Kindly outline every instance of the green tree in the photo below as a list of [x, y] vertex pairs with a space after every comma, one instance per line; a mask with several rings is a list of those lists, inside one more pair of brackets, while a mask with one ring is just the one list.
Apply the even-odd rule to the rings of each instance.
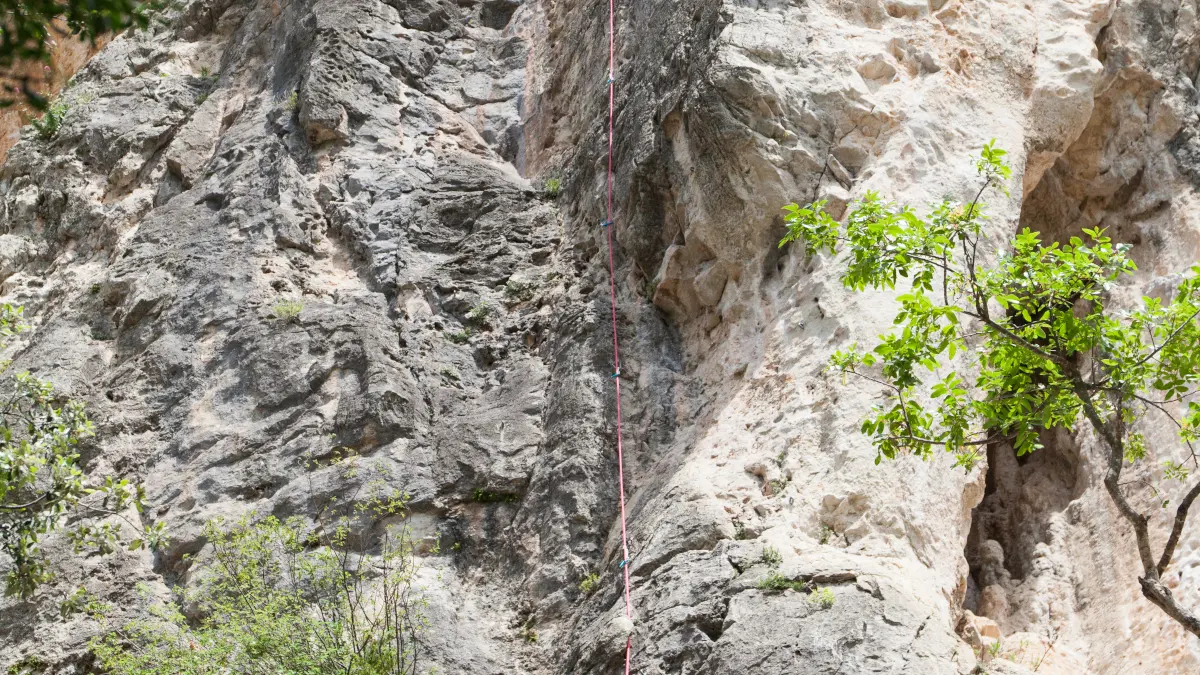
[[[1122, 485], [1122, 470], [1143, 460], [1147, 452], [1143, 430], [1151, 414], [1168, 420], [1192, 454], [1186, 465], [1200, 466], [1194, 446], [1200, 427], [1200, 275], [1196, 265], [1168, 302], [1146, 297], [1137, 309], [1112, 308], [1108, 291], [1123, 277], [1136, 271], [1127, 244], [1114, 244], [1100, 229], [1085, 230], [1065, 244], [1043, 242], [1037, 233], [1024, 230], [988, 265], [981, 254], [985, 217], [981, 200], [988, 188], [1002, 190], [1011, 172], [995, 142], [986, 144], [976, 165], [982, 181], [973, 199], [965, 203], [948, 199], [932, 206], [927, 218], [869, 192], [853, 205], [843, 226], [823, 211], [824, 202], [785, 207], [788, 232], [779, 245], [803, 240], [808, 256], [847, 248], [841, 280], [849, 290], [900, 290], [894, 328], [867, 352], [856, 344], [833, 355], [831, 368], [879, 385], [885, 397], [860, 427], [877, 449], [876, 463], [907, 453], [929, 459], [936, 447], [956, 455], [956, 465], [972, 468], [987, 445], [1009, 442], [1020, 456], [1040, 449], [1039, 432], [1056, 427], [1074, 429], [1079, 419], [1087, 420], [1105, 451], [1105, 490], [1136, 535], [1143, 595], [1193, 634], [1200, 635], [1200, 616], [1179, 605], [1161, 579], [1172, 561], [1200, 483], [1194, 483], [1175, 507], [1171, 528], [1157, 537], [1165, 541], [1155, 557], [1148, 514], [1134, 503], [1148, 501], [1135, 492], [1142, 483]], [[1168, 461], [1163, 468], [1164, 479], [1187, 481], [1190, 469]]]
[[[205, 617], [195, 626], [186, 621], [177, 602], [150, 606], [137, 618], [91, 642], [100, 665], [114, 675], [214, 675], [232, 673], [271, 675], [417, 675], [419, 634], [425, 627], [424, 602], [413, 585], [417, 564], [403, 496], [389, 495], [358, 503], [329, 529], [307, 527], [300, 519], [279, 520], [271, 516], [255, 523], [250, 517], [228, 527], [220, 521], [209, 522], [204, 534], [213, 551], [212, 563], [202, 571], [197, 589], [176, 595], [200, 608]], [[370, 536], [375, 524], [389, 522], [378, 537]]]
[[[77, 520], [67, 533], [77, 552], [111, 553], [120, 543], [120, 524], [122, 520], [141, 536], [127, 545], [135, 549], [147, 544], [156, 545], [164, 538], [161, 526], [144, 527], [123, 514], [131, 505], [141, 512], [144, 494], [139, 486], [109, 477], [92, 485], [79, 463], [79, 444], [95, 433], [81, 403], [57, 398], [51, 384], [22, 372], [0, 383], [0, 561], [8, 560], [4, 594], [28, 599], [38, 587], [53, 577], [40, 544], [43, 536], [60, 528], [68, 517]], [[0, 306], [0, 346], [21, 329], [21, 308], [5, 303]], [[8, 369], [7, 363], [1, 363], [0, 374]]]
[[162, 4], [154, 0], [146, 2], [138, 0], [0, 0], [0, 13], [5, 17], [0, 23], [0, 73], [7, 96], [0, 100], [0, 105], [9, 105], [22, 99], [43, 110], [48, 102], [42, 93], [37, 92], [35, 78], [23, 72], [23, 65], [49, 61], [53, 38], [73, 36], [94, 43], [101, 36], [131, 27], [145, 28], [149, 22], [151, 12]]

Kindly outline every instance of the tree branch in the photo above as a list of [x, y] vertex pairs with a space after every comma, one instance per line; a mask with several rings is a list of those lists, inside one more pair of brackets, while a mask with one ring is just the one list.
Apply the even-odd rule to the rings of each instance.
[[1087, 390], [1086, 385], [1076, 372], [1073, 382], [1076, 394], [1080, 399], [1086, 417], [1108, 447], [1107, 470], [1104, 480], [1105, 487], [1121, 514], [1134, 528], [1140, 558], [1147, 576], [1155, 581], [1158, 581], [1158, 568], [1151, 552], [1148, 530], [1148, 518], [1134, 509], [1120, 490], [1120, 476], [1124, 462], [1123, 444], [1111, 427], [1102, 420]]
[[1056, 354], [1048, 353], [1036, 345], [1017, 335], [1007, 328], [991, 319], [989, 316], [964, 310], [964, 314], [981, 321], [994, 330], [1015, 342], [1021, 347], [1065, 369], [1071, 369], [1072, 363], [1066, 358]]
[[1169, 565], [1179, 541], [1185, 524], [1187, 520], [1190, 507], [1200, 494], [1200, 480], [1190, 489], [1177, 508], [1173, 522], [1172, 529], [1157, 566], [1158, 575], [1162, 576]]
[[1163, 340], [1162, 344], [1157, 346], [1148, 354], [1136, 363], [1134, 367], [1139, 366], [1147, 362], [1173, 341], [1184, 328], [1194, 319], [1200, 314], [1200, 309], [1196, 309], [1188, 318], [1172, 331], [1172, 333]]

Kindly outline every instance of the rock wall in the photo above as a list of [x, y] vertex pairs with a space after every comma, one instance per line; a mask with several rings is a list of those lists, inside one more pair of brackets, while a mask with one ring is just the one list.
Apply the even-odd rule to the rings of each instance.
[[[138, 476], [174, 539], [166, 551], [81, 559], [61, 554], [60, 587], [82, 584], [107, 601], [126, 606], [140, 582], [163, 591], [190, 578], [184, 555], [205, 554], [200, 529], [209, 518], [254, 513], [313, 517], [323, 499], [355, 489], [355, 476], [306, 468], [306, 459], [347, 446], [413, 496], [413, 528], [431, 544], [421, 576], [431, 602], [426, 664], [448, 673], [619, 673], [625, 641], [608, 622], [621, 611], [606, 263], [601, 222], [607, 154], [607, 4], [574, 0], [192, 0], [147, 32], [121, 35], [84, 66], [64, 95], [72, 110], [53, 141], [21, 140], [1, 171], [0, 290], [32, 318], [14, 360], [88, 403], [100, 433], [87, 458], [93, 470]], [[616, 232], [634, 600], [636, 673], [1188, 674], [1200, 667], [1200, 648], [1138, 595], [1131, 534], [1108, 505], [1090, 438], [1057, 433], [1026, 463], [997, 447], [972, 474], [910, 457], [878, 466], [857, 425], [876, 394], [825, 375], [827, 355], [843, 343], [870, 339], [889, 323], [889, 297], [844, 292], [831, 265], [777, 247], [784, 203], [822, 198], [838, 209], [870, 188], [915, 204], [975, 186], [971, 157], [989, 137], [1009, 149], [1017, 172], [1010, 197], [991, 203], [993, 242], [1026, 225], [1059, 237], [1099, 222], [1133, 244], [1142, 271], [1121, 297], [1165, 292], [1200, 253], [1194, 196], [1200, 168], [1196, 88], [1200, 57], [1196, 3], [1159, 0], [990, 0], [623, 0], [617, 4]], [[8, 603], [0, 617], [0, 666], [35, 655], [55, 672], [86, 672], [93, 622], [59, 619], [56, 608]], [[783, 572], [830, 588], [836, 603], [825, 610], [801, 594], [760, 592], [765, 546], [781, 551]], [[1190, 533], [1171, 583], [1195, 606], [1200, 535]], [[979, 627], [1002, 634], [1000, 655], [980, 664]], [[293, 323], [272, 318], [272, 305], [296, 297], [305, 307]], [[1156, 460], [1182, 456], [1164, 427], [1153, 436]], [[590, 571], [601, 574], [600, 590], [586, 598], [576, 586]], [[557, 200], [542, 195], [542, 178], [564, 178]]]

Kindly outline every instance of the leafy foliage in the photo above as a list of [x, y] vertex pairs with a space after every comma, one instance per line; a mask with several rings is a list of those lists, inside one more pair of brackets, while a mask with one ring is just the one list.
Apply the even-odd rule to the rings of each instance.
[[536, 284], [513, 277], [506, 282], [505, 289], [505, 296], [512, 302], [527, 302], [533, 298], [536, 290]]
[[93, 619], [100, 619], [113, 610], [112, 606], [99, 600], [85, 588], [79, 587], [59, 603], [60, 615], [65, 618], [78, 614], [84, 614]]
[[[149, 675], [168, 672], [177, 675], [213, 675], [228, 673], [288, 673], [294, 675], [415, 675], [418, 671], [418, 635], [427, 627], [422, 600], [413, 584], [417, 566], [404, 496], [390, 493], [358, 503], [329, 530], [308, 527], [298, 519], [283, 521], [270, 517], [254, 523], [248, 517], [228, 527], [220, 519], [209, 523], [204, 533], [213, 550], [213, 562], [203, 573], [198, 591], [182, 594], [183, 600], [201, 607], [205, 617], [194, 627], [184, 618], [178, 602], [147, 606], [141, 616], [91, 642], [100, 665], [115, 675]], [[391, 522], [377, 538], [370, 536], [370, 526], [378, 522]]]
[[776, 568], [782, 564], [782, 554], [774, 547], [769, 545], [764, 547], [761, 556], [761, 561], [771, 567]]
[[758, 583], [757, 588], [761, 590], [774, 591], [792, 590], [799, 591], [807, 591], [809, 587], [807, 582], [800, 580], [792, 580], [776, 570], [773, 569], [765, 578]]
[[155, 0], [145, 2], [138, 0], [0, 0], [0, 12], [5, 17], [4, 29], [0, 34], [0, 75], [5, 81], [3, 88], [7, 94], [0, 105], [8, 105], [22, 99], [39, 109], [45, 109], [47, 100], [36, 91], [31, 77], [20, 75], [19, 67], [23, 64], [49, 61], [51, 46], [56, 38], [71, 35], [93, 43], [102, 35], [118, 32], [130, 27], [146, 28], [153, 12], [163, 4]]
[[41, 118], [31, 120], [30, 123], [34, 128], [39, 139], [46, 141], [53, 139], [57, 134], [69, 110], [68, 104], [64, 100], [60, 99], [49, 106]]
[[520, 494], [502, 491], [498, 492], [489, 491], [483, 488], [476, 488], [472, 494], [472, 500], [477, 503], [512, 503], [520, 500]]
[[[965, 203], [947, 199], [932, 205], [927, 218], [869, 192], [851, 208], [844, 226], [823, 211], [824, 203], [785, 207], [788, 232], [779, 245], [803, 240], [807, 255], [845, 251], [842, 283], [852, 291], [900, 289], [894, 327], [867, 351], [855, 344], [832, 355], [832, 369], [878, 384], [885, 399], [861, 425], [877, 450], [876, 463], [905, 454], [929, 458], [936, 447], [955, 455], [957, 465], [970, 470], [981, 457], [980, 450], [993, 443], [1009, 442], [1020, 456], [1040, 449], [1039, 431], [1056, 427], [1073, 429], [1081, 417], [1087, 420], [1108, 451], [1105, 486], [1121, 513], [1134, 527], [1144, 571], [1141, 581], [1144, 594], [1192, 632], [1200, 635], [1200, 618], [1179, 607], [1159, 579], [1170, 563], [1191, 503], [1200, 493], [1198, 482], [1177, 508], [1174, 524], [1159, 560], [1152, 558], [1147, 516], [1133, 508], [1119, 479], [1124, 465], [1141, 461], [1147, 454], [1143, 418], [1150, 413], [1164, 416], [1192, 451], [1189, 464], [1200, 465], [1194, 446], [1200, 427], [1200, 298], [1200, 264], [1179, 286], [1170, 302], [1146, 297], [1139, 308], [1121, 312], [1109, 306], [1112, 285], [1136, 270], [1127, 245], [1114, 243], [1101, 229], [1086, 229], [1067, 243], [1044, 242], [1038, 234], [1024, 229], [985, 267], [982, 194], [990, 188], [1002, 190], [1011, 173], [1003, 151], [989, 142], [975, 163], [982, 182], [973, 199]], [[1182, 465], [1166, 464], [1165, 478], [1185, 480], [1188, 472]]]
[[[22, 372], [0, 384], [0, 463], [0, 555], [8, 562], [5, 580], [5, 595], [30, 598], [39, 586], [54, 577], [40, 545], [43, 536], [60, 528], [68, 517], [78, 521], [67, 533], [77, 552], [112, 553], [121, 543], [120, 522], [127, 524], [141, 535], [127, 545], [132, 549], [158, 545], [165, 539], [161, 524], [146, 528], [122, 514], [130, 505], [141, 511], [145, 494], [140, 486], [109, 477], [97, 485], [90, 485], [79, 463], [79, 445], [95, 433], [81, 402], [58, 400], [51, 384]], [[21, 330], [21, 308], [7, 304], [0, 305], [0, 344]]]
[[304, 308], [303, 302], [295, 299], [283, 299], [276, 302], [271, 308], [272, 316], [279, 320], [287, 322], [292, 322], [298, 319]]
[[545, 178], [543, 185], [543, 192], [547, 198], [554, 199], [560, 194], [562, 187], [562, 179], [556, 176]]
[[808, 599], [809, 602], [817, 605], [824, 609], [830, 609], [835, 605], [836, 597], [832, 590], [827, 587], [818, 587], [811, 592]]
[[600, 583], [600, 578], [598, 574], [593, 572], [588, 574], [579, 584], [579, 589], [585, 596], [589, 596], [595, 592], [599, 587]]
[[465, 318], [470, 323], [476, 325], [485, 325], [493, 310], [490, 304], [485, 301], [481, 300], [474, 305], [467, 313]]

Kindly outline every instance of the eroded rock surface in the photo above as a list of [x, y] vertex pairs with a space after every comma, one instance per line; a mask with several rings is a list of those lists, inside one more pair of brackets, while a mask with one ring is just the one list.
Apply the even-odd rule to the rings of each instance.
[[[183, 555], [204, 554], [201, 526], [212, 517], [254, 513], [314, 517], [322, 500], [354, 490], [356, 477], [305, 463], [346, 446], [413, 496], [413, 528], [432, 545], [421, 576], [431, 602], [426, 665], [447, 673], [617, 673], [623, 668], [624, 637], [610, 620], [622, 611], [603, 200], [607, 153], [607, 5], [579, 0], [193, 0], [148, 32], [118, 36], [75, 76], [66, 124], [51, 142], [25, 138], [12, 149], [1, 176], [0, 272], [5, 299], [23, 303], [34, 327], [23, 336], [15, 361], [89, 404], [100, 434], [87, 456], [93, 470], [139, 477], [173, 538], [167, 551], [62, 561], [60, 587], [83, 585], [107, 601], [126, 605], [140, 582], [159, 589], [189, 580]], [[1142, 274], [1123, 294], [1164, 293], [1200, 252], [1194, 195], [1200, 160], [1196, 138], [1197, 8], [1190, 2], [887, 0], [629, 0], [618, 3], [615, 228], [637, 673], [740, 674], [1193, 673], [1200, 648], [1138, 595], [1131, 535], [1107, 503], [1090, 439], [1059, 434], [1027, 464], [994, 448], [987, 464], [964, 476], [946, 457], [881, 464], [857, 427], [875, 392], [825, 375], [828, 353], [854, 340], [870, 340], [889, 323], [887, 296], [845, 293], [832, 266], [777, 247], [784, 203], [824, 198], [836, 212], [869, 188], [915, 204], [976, 187], [971, 156], [991, 137], [1010, 150], [1016, 171], [1010, 197], [991, 203], [995, 242], [1025, 224], [1059, 237], [1099, 223], [1136, 245]], [[0, 665], [35, 656], [59, 672], [85, 672], [92, 622], [59, 619], [55, 608], [10, 604], [0, 616]], [[799, 590], [761, 591], [767, 546], [782, 554], [780, 573], [831, 593], [830, 606]], [[1171, 584], [1195, 605], [1197, 534], [1190, 534]], [[272, 308], [286, 298], [304, 302], [294, 322], [274, 318]], [[1160, 460], [1179, 456], [1165, 428], [1154, 444]], [[542, 195], [542, 178], [564, 178], [557, 200]], [[578, 582], [599, 572], [599, 590], [585, 597]]]

